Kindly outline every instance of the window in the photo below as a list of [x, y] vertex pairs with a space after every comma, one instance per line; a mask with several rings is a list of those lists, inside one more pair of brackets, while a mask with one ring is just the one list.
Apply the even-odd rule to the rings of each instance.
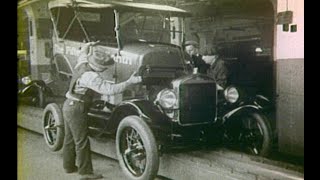
[[30, 21], [29, 19], [29, 30], [30, 36], [33, 36], [33, 31], [32, 24], [33, 24], [31, 19]]
[[52, 24], [50, 20], [51, 19], [45, 18], [39, 18], [38, 21], [37, 32], [39, 40], [40, 39], [48, 39], [52, 37], [51, 34], [52, 36], [51, 32], [52, 28]]
[[114, 15], [112, 9], [80, 9], [76, 11], [72, 8], [58, 8], [52, 9], [52, 13], [54, 17], [55, 21], [57, 25], [58, 36], [61, 38], [66, 39], [83, 42], [86, 41], [95, 41], [100, 40], [101, 42], [112, 43], [116, 43], [114, 28]]
[[143, 40], [151, 42], [157, 42], [170, 43], [170, 19], [160, 14], [153, 14], [151, 15], [138, 13], [126, 12], [122, 12], [124, 13], [120, 13], [120, 29], [121, 37], [124, 41]]

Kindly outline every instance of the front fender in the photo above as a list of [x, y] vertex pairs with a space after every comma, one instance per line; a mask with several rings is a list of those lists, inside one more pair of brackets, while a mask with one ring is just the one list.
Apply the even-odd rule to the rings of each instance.
[[33, 80], [35, 81], [31, 81], [28, 85], [26, 85], [23, 87], [22, 88], [20, 91], [21, 96], [22, 95], [28, 92], [32, 89], [34, 88], [38, 88], [42, 89], [40, 88], [44, 87], [44, 82], [42, 82], [39, 80]]
[[222, 117], [223, 123], [224, 123], [228, 120], [234, 117], [235, 116], [245, 113], [249, 113], [255, 111], [260, 111], [260, 108], [258, 106], [254, 105], [244, 105], [239, 107], [238, 107], [232, 110], [227, 113]]
[[110, 118], [110, 124], [107, 125], [107, 129], [109, 132], [116, 133], [117, 128], [121, 120], [125, 117], [131, 115], [136, 115], [138, 116], [148, 124], [151, 129], [155, 134], [159, 132], [170, 132], [171, 128], [171, 119], [161, 112], [156, 105], [155, 105], [151, 102], [147, 100], [131, 100], [129, 101], [125, 101], [115, 108]]
[[34, 80], [32, 81], [27, 85], [23, 87], [19, 90], [19, 95], [23, 96], [26, 95], [37, 95], [34, 93], [38, 93], [37, 89], [38, 90], [39, 89], [44, 93], [47, 95], [53, 95], [53, 93], [51, 89], [46, 85], [44, 81], [40, 80]]

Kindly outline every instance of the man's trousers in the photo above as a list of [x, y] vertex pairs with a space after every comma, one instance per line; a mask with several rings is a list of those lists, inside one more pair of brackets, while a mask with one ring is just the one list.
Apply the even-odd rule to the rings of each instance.
[[84, 102], [73, 101], [68, 99], [64, 102], [63, 109], [63, 113], [65, 129], [65, 136], [63, 148], [63, 166], [66, 171], [71, 170], [75, 168], [77, 161], [78, 169], [78, 173], [82, 175], [85, 174], [89, 174], [93, 173], [92, 161], [91, 156], [90, 144], [88, 136], [88, 125], [86, 116], [87, 109]]

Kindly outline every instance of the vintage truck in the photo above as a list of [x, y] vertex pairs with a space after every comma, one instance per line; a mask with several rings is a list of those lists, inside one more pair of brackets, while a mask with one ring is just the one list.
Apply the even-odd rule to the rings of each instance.
[[[88, 113], [89, 128], [92, 136], [108, 135], [115, 138], [117, 155], [124, 174], [130, 179], [153, 179], [158, 171], [160, 154], [165, 153], [167, 149], [195, 144], [204, 144], [225, 141], [253, 154], [267, 156], [271, 149], [271, 139], [272, 133], [269, 122], [264, 113], [264, 109], [269, 100], [262, 96], [246, 96], [245, 90], [241, 90], [234, 86], [230, 86], [224, 89], [217, 88], [215, 80], [205, 75], [197, 73], [196, 69], [192, 72], [187, 71], [182, 45], [184, 38], [183, 18], [191, 14], [183, 10], [172, 6], [129, 2], [117, 2], [98, 0], [92, 1], [76, 0], [78, 1], [61, 0], [57, 1], [50, 1], [48, 5], [53, 26], [53, 34], [52, 41], [53, 49], [52, 68], [51, 72], [58, 87], [62, 85], [61, 97], [67, 91], [69, 82], [81, 48], [85, 42], [100, 41], [99, 45], [114, 57], [115, 65], [104, 72], [103, 76], [112, 83], [124, 82], [135, 70], [141, 75], [143, 80], [140, 84], [132, 86], [122, 93], [111, 96], [98, 96], [94, 102]], [[57, 151], [62, 148], [64, 135], [63, 120], [60, 106], [55, 103], [49, 103], [44, 110], [43, 119], [44, 137], [49, 148], [53, 151]], [[104, 111], [105, 106], [109, 108], [111, 112]]]

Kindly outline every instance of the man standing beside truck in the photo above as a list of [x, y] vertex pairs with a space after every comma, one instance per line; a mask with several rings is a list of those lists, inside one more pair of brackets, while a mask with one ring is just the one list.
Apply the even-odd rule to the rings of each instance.
[[190, 60], [187, 63], [194, 68], [198, 68], [198, 72], [204, 74], [206, 74], [209, 67], [209, 65], [202, 59], [202, 55], [200, 54], [199, 53], [199, 44], [195, 41], [187, 41], [184, 43], [185, 51], [185, 52], [190, 56], [186, 58]]
[[230, 71], [227, 65], [226, 64], [222, 54], [221, 49], [217, 48], [211, 48], [213, 49], [208, 49], [207, 52], [206, 56], [203, 57], [204, 61], [209, 65], [209, 67], [207, 71], [207, 75], [212, 78], [215, 79], [216, 83], [223, 88], [223, 89], [227, 87], [229, 82], [228, 81], [230, 75]]
[[[63, 115], [65, 122], [65, 136], [63, 148], [63, 166], [66, 172], [69, 173], [77, 172], [81, 175], [81, 179], [99, 179], [104, 177], [100, 174], [94, 174], [93, 171], [89, 138], [88, 137], [88, 128], [86, 116], [92, 100], [94, 92], [104, 95], [109, 95], [119, 93], [125, 90], [126, 87], [132, 84], [138, 83], [142, 81], [141, 76], [135, 76], [134, 72], [128, 80], [117, 84], [110, 84], [110, 82], [102, 78], [99, 73], [105, 70], [114, 63], [113, 59], [105, 51], [96, 45], [97, 41], [88, 43], [82, 48], [70, 83], [69, 89], [66, 95], [67, 98], [64, 103], [63, 108]], [[76, 160], [78, 165], [76, 167]]]

